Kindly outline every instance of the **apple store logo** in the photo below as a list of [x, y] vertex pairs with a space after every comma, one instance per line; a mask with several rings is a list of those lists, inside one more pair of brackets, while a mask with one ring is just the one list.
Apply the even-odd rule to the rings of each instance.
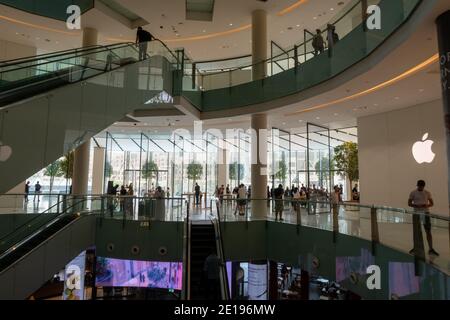
[[9, 146], [5, 145], [4, 146], [0, 140], [0, 162], [5, 162], [11, 157], [12, 153], [12, 148]]
[[422, 139], [423, 140], [415, 142], [412, 148], [412, 153], [414, 158], [418, 164], [427, 163], [432, 163], [435, 157], [435, 153], [433, 153], [432, 148], [434, 141], [430, 140], [428, 140], [429, 135], [427, 132], [422, 138]]

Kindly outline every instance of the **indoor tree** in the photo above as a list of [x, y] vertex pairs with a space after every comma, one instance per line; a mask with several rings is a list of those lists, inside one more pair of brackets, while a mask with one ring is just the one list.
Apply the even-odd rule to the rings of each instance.
[[353, 182], [359, 179], [358, 154], [358, 147], [357, 143], [351, 142], [346, 142], [341, 145], [334, 148], [334, 156], [333, 161], [335, 164], [337, 172], [343, 177], [347, 177], [351, 187], [353, 184]]
[[61, 171], [63, 174], [64, 178], [68, 179], [72, 179], [73, 177], [73, 169], [74, 157], [74, 153], [75, 152], [71, 151], [60, 161], [60, 165]]
[[244, 166], [243, 164], [239, 164], [236, 162], [229, 164], [229, 177], [230, 181], [239, 181], [243, 179], [244, 177]]
[[324, 187], [324, 179], [325, 181], [328, 177], [329, 179], [330, 172], [334, 171], [334, 162], [332, 158], [331, 165], [329, 159], [329, 158], [325, 156], [322, 157], [321, 157], [319, 161], [316, 162], [315, 167], [315, 171], [318, 176], [319, 180], [319, 186]]
[[275, 174], [275, 178], [282, 182], [283, 186], [285, 185], [288, 169], [286, 163], [285, 154], [283, 151], [281, 161], [278, 162], [278, 170]]
[[203, 166], [200, 164], [193, 161], [187, 167], [187, 174], [188, 180], [192, 180], [193, 182], [193, 186], [194, 186], [197, 180], [201, 178], [203, 171]]
[[54, 181], [55, 177], [60, 177], [64, 175], [64, 173], [61, 169], [61, 161], [59, 160], [52, 163], [45, 168], [44, 175], [49, 177], [50, 179], [49, 193], [51, 194], [52, 192]]
[[156, 177], [156, 173], [158, 170], [158, 165], [151, 159], [145, 162], [142, 167], [142, 178], [148, 181], [148, 179], [152, 180], [153, 179]]

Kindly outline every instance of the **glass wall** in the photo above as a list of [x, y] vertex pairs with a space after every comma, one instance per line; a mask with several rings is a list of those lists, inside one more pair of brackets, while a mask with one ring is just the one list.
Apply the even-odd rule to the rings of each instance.
[[[218, 137], [208, 132], [203, 137], [191, 139], [188, 135], [159, 136], [146, 133], [127, 134], [123, 133], [103, 133], [96, 137], [97, 144], [106, 149], [104, 192], [110, 180], [115, 184], [126, 186], [133, 183], [135, 195], [143, 196], [160, 186], [172, 197], [184, 197], [192, 201], [196, 183], [203, 194], [202, 205], [208, 207], [219, 183], [219, 156], [225, 148], [227, 154], [226, 179], [220, 182], [229, 184], [231, 191], [243, 182], [248, 188], [251, 184], [251, 166], [252, 138], [245, 130], [236, 130], [234, 137]], [[355, 127], [339, 129], [332, 129], [309, 123], [305, 127], [288, 131], [273, 128], [268, 136], [268, 187], [276, 187], [281, 183], [284, 188], [303, 187], [327, 194], [332, 191], [335, 185], [341, 185], [344, 200], [349, 199], [351, 188], [344, 174], [340, 172], [333, 161], [335, 148], [347, 142], [357, 142], [357, 131]]]

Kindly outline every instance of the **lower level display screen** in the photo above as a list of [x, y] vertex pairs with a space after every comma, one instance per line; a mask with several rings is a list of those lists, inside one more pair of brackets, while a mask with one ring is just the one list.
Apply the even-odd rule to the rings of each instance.
[[182, 274], [183, 264], [180, 262], [162, 262], [146, 261], [126, 260], [98, 257], [96, 265], [96, 286], [115, 287], [137, 287], [156, 288], [178, 290], [182, 290]]

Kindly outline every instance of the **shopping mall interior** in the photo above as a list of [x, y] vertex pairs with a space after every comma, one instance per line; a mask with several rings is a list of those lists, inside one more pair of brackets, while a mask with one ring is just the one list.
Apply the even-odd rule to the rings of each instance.
[[450, 2], [441, 0], [191, 0], [180, 1], [133, 0], [0, 0], [0, 299], [41, 300], [450, 300], [450, 229], [449, 192], [450, 118]]

